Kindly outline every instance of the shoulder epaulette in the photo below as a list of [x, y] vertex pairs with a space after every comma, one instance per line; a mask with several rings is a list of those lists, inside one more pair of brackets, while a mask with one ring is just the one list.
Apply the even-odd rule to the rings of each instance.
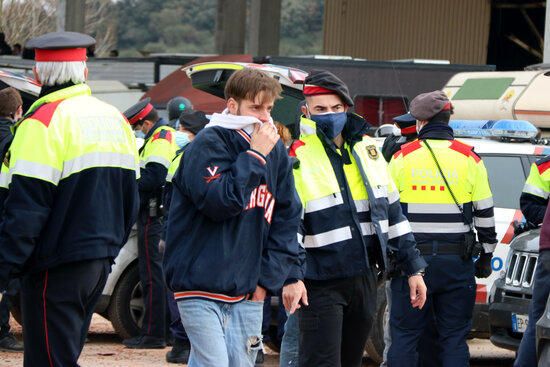
[[542, 158], [538, 159], [535, 163], [540, 174], [542, 174], [547, 170], [550, 168], [550, 155]]
[[296, 150], [300, 147], [305, 145], [305, 143], [301, 140], [295, 140], [292, 144], [290, 148], [288, 153], [290, 157], [296, 157]]
[[449, 148], [462, 154], [468, 157], [472, 157], [476, 162], [476, 163], [480, 161], [482, 159], [473, 151], [473, 147], [457, 140], [453, 140]]
[[153, 137], [152, 141], [154, 141], [158, 139], [164, 139], [170, 141], [168, 142], [172, 142], [172, 132], [168, 130], [161, 130], [160, 132], [156, 133]]
[[403, 154], [403, 157], [421, 148], [421, 144], [420, 140], [415, 140], [411, 142], [406, 144], [405, 144], [400, 148], [402, 149], [393, 156], [396, 157], [400, 154], [399, 153]]
[[52, 117], [60, 103], [64, 101], [62, 100], [52, 102], [43, 104], [30, 114], [24, 117], [27, 119], [33, 119], [39, 121], [47, 127], [49, 127]]

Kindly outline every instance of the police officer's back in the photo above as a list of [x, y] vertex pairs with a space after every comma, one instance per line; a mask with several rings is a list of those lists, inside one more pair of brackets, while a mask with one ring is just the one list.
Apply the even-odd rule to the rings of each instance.
[[[437, 91], [417, 96], [411, 103], [411, 114], [416, 118], [419, 131], [418, 140], [405, 145], [394, 156], [390, 164], [390, 169], [401, 196], [401, 202], [411, 225], [419, 249], [428, 263], [425, 280], [429, 291], [427, 306], [421, 311], [413, 310], [408, 303], [408, 290], [402, 277], [392, 280], [392, 303], [390, 324], [392, 341], [388, 356], [388, 366], [409, 366], [411, 360], [416, 360], [418, 340], [430, 316], [430, 312], [434, 312], [442, 351], [440, 356], [443, 366], [467, 366], [469, 357], [466, 339], [471, 327], [471, 320], [476, 291], [475, 276], [486, 277], [491, 273], [491, 257], [497, 242], [495, 230], [493, 203], [486, 170], [480, 157], [474, 152], [472, 147], [454, 139], [453, 132], [448, 125], [452, 107], [444, 92]], [[473, 262], [475, 238], [472, 229], [475, 225], [482, 248], [481, 255], [474, 266]]]
[[68, 32], [55, 32], [32, 39], [26, 46], [36, 49], [35, 76], [43, 84], [40, 96], [16, 127], [14, 139], [4, 163], [10, 165], [7, 180], [9, 193], [5, 203], [3, 222], [0, 227], [0, 291], [4, 291], [9, 278], [22, 275], [21, 295], [25, 350], [25, 366], [76, 366], [86, 335], [95, 305], [104, 287], [112, 262], [127, 239], [137, 214], [137, 149], [131, 129], [122, 115], [116, 108], [92, 97], [90, 89], [84, 82], [86, 78], [86, 47], [96, 43], [94, 39], [83, 34]]

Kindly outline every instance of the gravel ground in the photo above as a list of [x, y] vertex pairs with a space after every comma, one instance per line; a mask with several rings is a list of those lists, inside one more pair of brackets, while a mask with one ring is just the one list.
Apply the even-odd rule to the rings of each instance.
[[[170, 349], [158, 350], [132, 350], [124, 348], [119, 337], [115, 334], [110, 322], [96, 314], [93, 318], [89, 336], [89, 341], [85, 346], [79, 362], [82, 367], [101, 367], [106, 366], [127, 367], [176, 366], [165, 362], [165, 353]], [[512, 366], [514, 356], [513, 352], [495, 347], [487, 340], [474, 339], [469, 342], [472, 357], [471, 366], [497, 366], [501, 367]], [[12, 353], [0, 352], [0, 366], [22, 366], [22, 353]], [[278, 367], [278, 354], [268, 349], [264, 367]], [[17, 337], [21, 339], [21, 327], [13, 321], [13, 328]], [[364, 367], [372, 367], [377, 365], [365, 359]]]

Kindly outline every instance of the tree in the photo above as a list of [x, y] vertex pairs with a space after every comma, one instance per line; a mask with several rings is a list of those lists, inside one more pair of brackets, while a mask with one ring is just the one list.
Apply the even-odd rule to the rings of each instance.
[[[46, 33], [56, 31], [56, 18], [57, 0], [3, 0], [2, 7], [2, 22], [1, 27], [6, 35], [7, 42], [12, 45], [16, 43], [24, 45], [28, 39]], [[104, 55], [116, 45], [116, 22], [115, 15], [113, 11], [115, 5], [109, 0], [86, 0], [86, 32], [95, 37], [97, 42], [96, 49], [96, 56]]]

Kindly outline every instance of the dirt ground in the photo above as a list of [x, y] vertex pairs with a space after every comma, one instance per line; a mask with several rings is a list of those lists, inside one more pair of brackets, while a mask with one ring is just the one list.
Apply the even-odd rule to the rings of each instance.
[[[119, 337], [115, 334], [110, 322], [96, 314], [93, 318], [88, 341], [85, 346], [79, 362], [82, 367], [102, 367], [106, 366], [121, 367], [149, 367], [176, 366], [165, 362], [165, 353], [170, 349], [158, 350], [135, 350], [127, 349], [122, 345]], [[472, 357], [471, 366], [512, 366], [514, 353], [492, 346], [488, 340], [473, 339], [469, 343]], [[0, 352], [0, 366], [13, 367], [22, 365], [23, 357], [22, 353], [12, 353]], [[268, 349], [264, 367], [278, 367], [278, 354]], [[13, 321], [13, 329], [17, 337], [21, 340], [21, 327]], [[363, 367], [372, 367], [377, 365], [366, 359]]]

